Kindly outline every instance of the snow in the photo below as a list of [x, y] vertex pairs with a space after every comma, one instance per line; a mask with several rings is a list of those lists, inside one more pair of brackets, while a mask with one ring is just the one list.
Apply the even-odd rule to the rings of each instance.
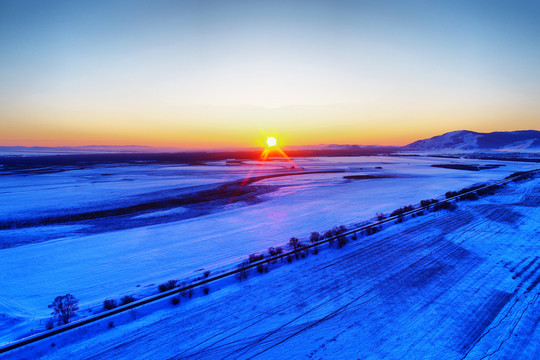
[[525, 360], [538, 358], [540, 331], [537, 325], [540, 308], [538, 285], [540, 262], [538, 223], [540, 216], [540, 180], [508, 184], [500, 193], [472, 202], [460, 202], [456, 211], [431, 213], [391, 226], [372, 236], [363, 236], [341, 249], [323, 249], [317, 256], [311, 255], [306, 259], [272, 267], [268, 274], [258, 275], [254, 271], [245, 282], [234, 281], [212, 285], [210, 295], [205, 296], [196, 288], [197, 297], [190, 300], [182, 297], [180, 305], [173, 306], [169, 299], [25, 347], [9, 354], [11, 358], [77, 359], [96, 358], [130, 359], [136, 357], [151, 359], [173, 358], [196, 359], [300, 358], [321, 359], [396, 359], [407, 358], [440, 359], [484, 358]]
[[[353, 225], [371, 219], [379, 212], [387, 213], [396, 208], [480, 182], [500, 179], [513, 172], [535, 168], [536, 164], [452, 159], [437, 159], [414, 157], [348, 157], [344, 158], [299, 158], [294, 161], [305, 171], [313, 171], [342, 169], [347, 172], [288, 176], [262, 180], [253, 184], [280, 186], [277, 191], [263, 195], [262, 201], [251, 205], [229, 204], [203, 216], [159, 224], [92, 234], [84, 233], [86, 223], [0, 230], [0, 236], [10, 239], [40, 237], [43, 233], [52, 234], [53, 239], [0, 250], [2, 256], [0, 278], [0, 312], [10, 321], [0, 327], [1, 342], [13, 340], [33, 329], [40, 329], [51, 314], [47, 306], [57, 296], [72, 292], [79, 300], [82, 314], [101, 310], [103, 300], [129, 294], [141, 297], [155, 292], [157, 285], [169, 279], [193, 278], [200, 275], [203, 268], [215, 271], [232, 267], [253, 252], [263, 251], [269, 247], [286, 243], [292, 235], [306, 240], [312, 230], [322, 232], [338, 225]], [[0, 205], [1, 217], [16, 218], [45, 213], [53, 214], [76, 209], [109, 207], [111, 203], [131, 202], [141, 197], [159, 197], [160, 193], [180, 189], [187, 193], [251, 176], [287, 171], [288, 163], [273, 161], [261, 168], [256, 162], [232, 167], [219, 163], [194, 167], [155, 165], [97, 167], [46, 174], [25, 176], [13, 175], [0, 177], [2, 191]], [[503, 164], [499, 168], [475, 172], [430, 167], [434, 163]], [[344, 180], [343, 175], [373, 174], [395, 176], [390, 178], [363, 180]], [[166, 210], [165, 215], [183, 214], [184, 208]], [[158, 212], [132, 215], [140, 218], [165, 214]], [[71, 227], [68, 236], [62, 236], [62, 226]]]

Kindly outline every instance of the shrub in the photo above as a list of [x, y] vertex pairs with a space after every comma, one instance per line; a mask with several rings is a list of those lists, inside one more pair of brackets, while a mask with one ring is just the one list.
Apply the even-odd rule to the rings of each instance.
[[171, 301], [173, 305], [176, 305], [180, 303], [180, 298], [177, 296], [176, 296], [172, 298]]
[[335, 243], [335, 238], [331, 238], [328, 243], [329, 245], [329, 247], [333, 247]]
[[112, 328], [114, 327], [114, 322], [112, 321], [109, 322], [109, 327]]
[[113, 309], [117, 307], [117, 303], [115, 299], [106, 299], [103, 304], [104, 308], [108, 310], [109, 310]]
[[505, 178], [506, 179], [510, 179], [508, 178], [516, 177], [511, 181], [516, 182], [518, 181], [531, 179], [534, 177], [533, 173], [523, 172], [515, 172]]
[[450, 192], [455, 196], [465, 194], [465, 193], [474, 191], [479, 189], [483, 187], [481, 185], [479, 186], [474, 186], [463, 188], [456, 193], [457, 192]]
[[250, 263], [249, 264], [249, 260], [244, 260], [243, 262], [237, 265], [237, 269], [240, 271], [236, 274], [237, 279], [238, 278], [241, 282], [243, 278], [246, 279], [247, 279], [248, 274], [248, 270], [247, 267]]
[[211, 271], [208, 270], [204, 272], [204, 277], [207, 278], [208, 278], [211, 272]]
[[453, 191], [448, 191], [450, 192], [446, 192], [445, 195], [446, 199], [457, 196], [458, 194], [457, 192]]
[[249, 263], [251, 263], [265, 259], [263, 254], [256, 254], [254, 253], [249, 255]]
[[421, 200], [420, 205], [423, 207], [428, 206], [430, 205], [438, 202], [438, 200], [434, 199], [428, 199], [426, 200]]
[[423, 210], [421, 210], [417, 212], [416, 215], [418, 216], [422, 216], [424, 214]]
[[342, 235], [339, 235], [337, 239], [338, 241], [338, 248], [341, 248], [347, 244], [347, 237]]
[[275, 248], [273, 247], [269, 247], [268, 251], [271, 257], [272, 256], [276, 256], [278, 254]]
[[379, 231], [379, 229], [375, 226], [371, 226], [366, 229], [366, 234], [369, 235], [375, 234], [375, 233]]
[[329, 230], [324, 233], [324, 238], [328, 239], [329, 238], [333, 237], [334, 235], [332, 231], [333, 230]]
[[357, 240], [357, 236], [356, 232], [354, 233], [353, 234], [351, 237], [352, 240]]
[[179, 285], [181, 289], [180, 291], [180, 295], [184, 297], [188, 297], [191, 298], [193, 293], [193, 289], [192, 288], [186, 289], [184, 288], [188, 285], [187, 284], [186, 282], [183, 282]]
[[288, 262], [291, 263], [293, 261], [294, 257], [295, 256], [290, 255], [286, 255], [288, 256], [286, 257]]
[[462, 201], [465, 200], [469, 200], [474, 201], [472, 200], [477, 200], [478, 198], [477, 194], [473, 192], [471, 192], [464, 195], [459, 196], [458, 199], [458, 200]]
[[402, 223], [403, 221], [403, 215], [401, 214], [397, 216], [396, 223]]
[[414, 206], [410, 205], [409, 205], [397, 209], [393, 211], [390, 215], [390, 216], [394, 216], [403, 214], [414, 209]]
[[319, 241], [320, 237], [320, 234], [317, 232], [312, 232], [310, 236], [310, 242], [313, 243]]
[[125, 305], [131, 303], [135, 301], [135, 297], [132, 295], [124, 295], [120, 300], [121, 305]]
[[53, 328], [54, 326], [54, 321], [53, 319], [49, 319], [49, 321], [48, 319], [45, 325], [46, 329], [49, 330]]
[[381, 221], [382, 220], [386, 217], [385, 216], [383, 213], [378, 213], [376, 214], [377, 220]]
[[282, 247], [278, 247], [280, 246], [276, 247], [276, 250], [277, 254], [282, 254], [283, 250], [282, 251]]
[[340, 227], [336, 226], [331, 230], [332, 235], [330, 236], [337, 236], [347, 231], [346, 227], [342, 225], [338, 226]]
[[315, 255], [317, 255], [319, 251], [318, 247], [316, 245], [314, 248], [313, 246], [312, 253]]
[[442, 209], [449, 210], [455, 210], [457, 207], [457, 205], [453, 203], [449, 202], [440, 202], [442, 203], [437, 203], [432, 209], [432, 211], [438, 211]]
[[58, 316], [58, 323], [63, 322], [64, 324], [68, 323], [70, 318], [74, 316], [76, 311], [79, 310], [78, 301], [73, 295], [69, 293], [63, 296], [57, 296], [54, 300], [52, 304], [48, 305], [48, 307], [53, 309], [52, 315]]
[[168, 280], [168, 281], [164, 283], [159, 285], [158, 288], [159, 292], [166, 292], [164, 291], [170, 290], [176, 287], [177, 281], [178, 280]]
[[203, 290], [206, 295], [209, 294], [210, 289], [208, 285], [204, 285], [203, 288]]
[[260, 273], [267, 273], [268, 271], [268, 264], [259, 264], [257, 267], [257, 271]]

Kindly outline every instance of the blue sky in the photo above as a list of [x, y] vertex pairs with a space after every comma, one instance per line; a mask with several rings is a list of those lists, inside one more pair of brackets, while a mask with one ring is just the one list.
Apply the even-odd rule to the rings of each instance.
[[538, 128], [540, 86], [540, 2], [514, 1], [109, 1], [22, 1], [0, 1], [0, 120], [4, 129], [0, 144], [51, 145], [118, 144], [131, 143], [195, 147], [216, 146], [250, 146], [268, 134], [276, 134], [291, 144], [326, 143], [402, 143], [460, 128], [481, 131]]

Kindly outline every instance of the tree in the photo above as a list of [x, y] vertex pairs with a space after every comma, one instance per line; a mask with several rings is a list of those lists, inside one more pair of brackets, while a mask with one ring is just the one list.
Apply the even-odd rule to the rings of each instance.
[[238, 272], [236, 275], [239, 280], [242, 281], [242, 278], [247, 279], [248, 273], [248, 268], [247, 268], [250, 264], [249, 260], [244, 260], [244, 261], [236, 266], [238, 270]]
[[295, 237], [291, 237], [289, 241], [289, 245], [295, 250], [297, 250], [300, 246], [301, 248], [301, 244], [299, 239]]
[[312, 232], [310, 237], [310, 241], [313, 243], [319, 241], [320, 237], [320, 234], [317, 232]]
[[295, 237], [291, 237], [289, 241], [289, 246], [293, 248], [295, 252], [295, 256], [298, 260], [299, 258], [299, 253], [295, 251], [302, 247], [302, 245], [299, 239]]
[[58, 321], [59, 323], [63, 322], [64, 324], [68, 323], [70, 318], [74, 316], [76, 311], [79, 310], [78, 305], [78, 300], [71, 294], [67, 294], [64, 296], [57, 296], [54, 300], [52, 304], [48, 305], [48, 307], [53, 309], [52, 315], [58, 316]]

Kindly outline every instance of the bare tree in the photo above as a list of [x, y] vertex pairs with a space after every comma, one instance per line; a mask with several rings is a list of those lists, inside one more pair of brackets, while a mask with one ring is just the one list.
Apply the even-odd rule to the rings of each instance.
[[58, 321], [59, 323], [63, 322], [64, 324], [68, 323], [70, 318], [74, 316], [76, 311], [79, 310], [78, 305], [78, 300], [71, 294], [67, 294], [64, 296], [57, 296], [54, 300], [52, 304], [48, 305], [48, 307], [53, 309], [52, 315], [58, 316]]
[[289, 241], [289, 246], [291, 246], [295, 251], [295, 255], [296, 259], [299, 259], [300, 254], [296, 251], [301, 248], [302, 248], [302, 245], [299, 239], [295, 237], [291, 237]]
[[295, 237], [291, 237], [289, 241], [289, 245], [295, 250], [297, 250], [300, 246], [301, 248], [301, 244], [299, 239]]
[[236, 266], [238, 270], [238, 272], [236, 275], [237, 278], [241, 281], [242, 281], [242, 278], [247, 279], [248, 275], [248, 271], [249, 269], [247, 268], [250, 264], [249, 260], [244, 260], [244, 261]]

